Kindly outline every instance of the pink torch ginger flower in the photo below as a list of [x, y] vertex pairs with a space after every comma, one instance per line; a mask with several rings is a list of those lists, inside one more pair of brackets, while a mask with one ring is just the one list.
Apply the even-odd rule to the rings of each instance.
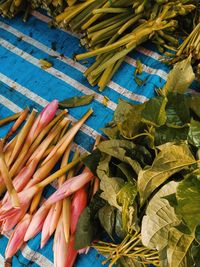
[[62, 216], [61, 216], [57, 227], [56, 230], [55, 234], [53, 247], [54, 255], [54, 266], [57, 267], [68, 267], [67, 262], [67, 250], [68, 246], [65, 239], [63, 224]]
[[37, 118], [32, 127], [28, 135], [27, 139], [29, 139], [34, 140], [45, 126], [52, 120], [55, 115], [58, 108], [58, 100], [54, 100], [48, 104], [42, 111]]
[[[36, 213], [33, 217], [33, 218], [28, 229], [25, 237], [25, 241], [28, 241], [40, 232], [45, 219], [48, 212], [51, 206], [52, 205], [58, 201], [59, 201], [69, 196], [81, 188], [90, 181], [92, 180], [93, 176], [92, 172], [87, 168], [85, 168], [83, 172], [79, 175], [69, 179], [53, 194], [52, 195], [42, 206]], [[41, 219], [41, 214], [43, 214], [44, 216], [44, 212], [45, 214], [44, 218]]]
[[50, 197], [45, 203], [45, 205], [51, 205], [57, 202], [58, 201], [63, 199], [67, 197], [75, 192], [81, 188], [93, 179], [94, 176], [92, 172], [87, 168], [85, 168], [83, 172], [79, 175], [69, 179], [53, 194]]
[[62, 208], [62, 202], [60, 201], [53, 205], [52, 206], [47, 216], [43, 225], [42, 231], [41, 244], [41, 248], [43, 248], [55, 230], [58, 224], [59, 219], [61, 214]]
[[27, 214], [26, 214], [23, 219], [19, 222], [12, 234], [9, 240], [9, 242], [6, 249], [5, 256], [7, 258], [11, 258], [21, 247], [24, 242], [24, 236], [31, 220], [31, 215]]
[[73, 234], [70, 238], [70, 239], [67, 250], [66, 264], [65, 267], [73, 267], [74, 265], [74, 263], [78, 254], [78, 253], [77, 249], [76, 251], [74, 247], [75, 243], [75, 238]]

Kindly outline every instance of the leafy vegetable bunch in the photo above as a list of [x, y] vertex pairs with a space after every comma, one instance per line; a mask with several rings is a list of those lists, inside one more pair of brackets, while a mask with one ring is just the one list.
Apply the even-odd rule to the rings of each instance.
[[200, 198], [200, 173], [199, 169], [200, 155], [200, 97], [184, 94], [194, 77], [189, 58], [175, 65], [163, 90], [159, 90], [157, 97], [139, 105], [120, 100], [111, 122], [102, 131], [107, 135], [109, 139], [101, 142], [95, 151], [84, 160], [85, 164], [100, 178], [100, 189], [94, 197], [79, 219], [77, 231], [78, 238], [75, 243], [76, 249], [89, 245], [92, 241], [101, 239], [96, 230], [98, 224], [110, 237], [113, 242], [97, 242], [93, 243], [96, 248], [107, 257], [106, 262], [110, 261], [110, 266], [135, 266], [140, 267], [149, 265], [170, 267], [181, 266], [199, 266], [200, 244], [199, 246], [200, 216], [199, 202]]
[[[109, 82], [120, 67], [126, 56], [129, 53], [139, 45], [150, 39], [155, 43], [160, 51], [163, 52], [167, 49], [176, 50], [179, 45], [177, 31], [178, 25], [181, 18], [191, 12], [192, 16], [187, 16], [190, 26], [194, 15], [198, 6], [198, 0], [153, 0], [149, 1], [145, 0], [133, 0], [129, 1], [125, 0], [92, 0], [82, 1], [70, 0], [66, 1], [60, 0], [0, 0], [0, 12], [3, 16], [11, 18], [20, 10], [26, 9], [25, 21], [30, 8], [43, 7], [53, 18], [52, 25], [76, 32], [82, 33], [81, 44], [87, 48], [89, 52], [76, 56], [77, 61], [87, 58], [95, 56], [96, 60], [92, 66], [86, 70], [85, 75], [91, 85], [98, 85], [101, 92]], [[199, 53], [199, 38], [193, 31], [194, 25], [188, 30], [191, 35], [185, 40], [190, 40], [188, 45], [192, 51], [195, 44], [195, 55]], [[184, 50], [185, 45], [178, 53], [189, 55]], [[184, 37], [182, 31], [180, 36]], [[198, 28], [194, 31], [198, 33]], [[178, 60], [183, 59], [178, 56]]]
[[90, 52], [75, 56], [78, 61], [90, 57], [96, 56], [96, 62], [84, 73], [91, 85], [98, 85], [101, 92], [104, 89], [124, 60], [126, 55], [142, 43], [150, 39], [154, 41], [162, 52], [167, 48], [175, 48], [178, 44], [178, 40], [171, 35], [176, 29], [178, 24], [177, 17], [185, 15], [196, 8], [192, 1], [151, 1], [141, 0], [136, 1], [116, 0], [109, 1], [89, 0], [67, 8], [62, 13], [55, 17], [54, 24], [59, 27], [79, 32], [83, 32], [83, 36], [81, 42]]

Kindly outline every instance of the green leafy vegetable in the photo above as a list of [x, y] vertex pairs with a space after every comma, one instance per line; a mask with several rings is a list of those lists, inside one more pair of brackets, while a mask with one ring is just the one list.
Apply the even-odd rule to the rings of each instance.
[[139, 172], [138, 179], [138, 189], [140, 196], [140, 201], [142, 205], [152, 192], [163, 183], [171, 176], [175, 173], [183, 169], [196, 162], [191, 152], [190, 151], [188, 146], [184, 144], [180, 145], [169, 144], [162, 149], [157, 156], [154, 161], [151, 167], [145, 169]]
[[178, 225], [180, 221], [175, 213], [173, 208], [170, 205], [167, 200], [163, 198], [164, 196], [175, 193], [178, 183], [172, 181], [161, 188], [158, 192], [150, 201], [146, 210], [146, 214], [143, 218], [142, 222], [141, 235], [143, 244], [147, 247], [152, 249], [156, 249], [160, 251], [166, 247], [168, 243], [168, 239], [169, 231], [172, 226]]
[[171, 267], [177, 266], [178, 267], [185, 267], [192, 266], [190, 259], [190, 257], [188, 257], [188, 254], [190, 250], [192, 244], [194, 240], [194, 237], [191, 235], [187, 235], [183, 233], [182, 233], [175, 228], [171, 228], [169, 232], [168, 244], [167, 251], [168, 266]]
[[112, 206], [116, 207], [117, 209], [121, 210], [121, 208], [118, 203], [117, 200], [117, 195], [120, 190], [124, 184], [124, 183], [123, 179], [116, 177], [110, 177], [109, 163], [111, 158], [110, 156], [104, 154], [104, 155], [99, 164], [97, 170], [98, 177], [100, 178], [100, 189], [102, 190], [101, 197], [105, 200]]
[[82, 248], [84, 248], [91, 244], [94, 239], [94, 235], [95, 231], [94, 227], [91, 221], [92, 221], [92, 216], [91, 211], [89, 207], [86, 207], [79, 219], [76, 231], [75, 240], [75, 249], [78, 250]]
[[200, 118], [200, 96], [196, 96], [196, 95], [194, 96], [190, 96], [188, 99], [188, 104], [191, 110]]
[[106, 205], [100, 209], [98, 213], [100, 221], [100, 222], [108, 234], [112, 237], [114, 226], [115, 228], [115, 208], [111, 206], [107, 205]]
[[154, 141], [156, 146], [161, 145], [168, 142], [180, 142], [186, 140], [188, 135], [189, 128], [190, 127], [186, 126], [182, 128], [175, 128], [169, 127], [165, 125], [164, 126], [157, 128], [156, 127], [155, 133], [155, 137]]
[[199, 176], [195, 175], [189, 175], [187, 178], [180, 182], [176, 192], [177, 203], [176, 212], [181, 215], [183, 220], [187, 225], [190, 229], [192, 233], [193, 232], [200, 221], [200, 207], [199, 203], [200, 199], [200, 181]]
[[188, 57], [188, 58], [182, 61], [175, 64], [171, 72], [169, 73], [167, 81], [163, 89], [164, 90], [164, 94], [166, 95], [170, 92], [176, 92], [181, 93], [179, 94], [185, 93], [189, 86], [195, 78], [195, 75], [191, 66], [191, 57]]
[[131, 183], [133, 182], [129, 182], [125, 184], [118, 193], [117, 198], [118, 203], [122, 206], [122, 220], [123, 228], [129, 230], [130, 227], [131, 229], [134, 220], [133, 219], [135, 209], [133, 206], [137, 195], [137, 191], [136, 184]]
[[91, 95], [79, 96], [79, 97], [77, 96], [63, 100], [64, 101], [59, 102], [59, 107], [62, 108], [71, 108], [75, 107], [84, 106], [90, 104], [93, 100], [95, 95], [93, 94]]
[[167, 118], [165, 109], [167, 104], [167, 98], [162, 96], [159, 96], [155, 98], [150, 100], [146, 103], [145, 107], [142, 112], [142, 121], [146, 123], [157, 127], [161, 126], [165, 124]]
[[135, 144], [129, 141], [121, 140], [108, 140], [110, 141], [105, 141], [103, 142], [98, 145], [98, 149], [102, 152], [107, 154], [118, 159], [123, 162], [126, 163], [130, 164], [134, 171], [137, 173], [141, 170], [140, 164], [135, 160], [128, 156], [127, 150], [135, 150], [136, 147]]
[[166, 109], [167, 115], [167, 120], [166, 124], [167, 126], [176, 128], [179, 127], [185, 127], [186, 124], [190, 122], [190, 113], [189, 108], [187, 104], [187, 97], [184, 95], [179, 94], [169, 93], [168, 97], [168, 101]]
[[143, 125], [141, 121], [142, 117], [141, 113], [145, 106], [145, 104], [135, 105], [134, 105], [123, 100], [119, 100], [119, 103], [116, 110], [114, 114], [114, 121], [117, 125], [121, 135], [125, 138], [128, 139], [132, 139], [139, 131], [142, 126]]
[[200, 148], [200, 122], [198, 121], [192, 120], [190, 124], [190, 127], [188, 135], [188, 142], [193, 145], [197, 147], [198, 148]]

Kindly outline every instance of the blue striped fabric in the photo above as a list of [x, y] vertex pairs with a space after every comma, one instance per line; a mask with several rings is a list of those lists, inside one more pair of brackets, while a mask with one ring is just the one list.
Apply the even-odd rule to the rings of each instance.
[[[56, 29], [49, 29], [48, 24], [49, 18], [39, 12], [34, 12], [28, 23], [25, 24], [18, 18], [11, 20], [0, 19], [0, 114], [0, 118], [7, 116], [20, 111], [27, 106], [40, 110], [50, 101], [55, 98], [62, 100], [69, 97], [84, 95], [96, 92], [95, 101], [90, 105], [94, 110], [94, 115], [88, 119], [85, 125], [77, 135], [74, 142], [79, 145], [80, 149], [90, 151], [94, 143], [95, 136], [101, 132], [100, 128], [104, 127], [107, 122], [111, 120], [119, 98], [122, 98], [137, 103], [145, 101], [155, 95], [155, 89], [163, 86], [169, 70], [168, 67], [159, 61], [160, 55], [151, 44], [140, 47], [128, 57], [109, 85], [102, 94], [99, 94], [97, 86], [94, 88], [89, 85], [83, 75], [84, 70], [91, 64], [92, 59], [81, 64], [72, 60], [74, 54], [80, 53], [85, 50], [79, 46], [78, 37], [69, 33]], [[12, 261], [12, 266], [16, 267], [23, 266], [35, 266], [49, 267], [53, 266], [52, 238], [42, 251], [39, 247], [40, 239], [40, 234], [26, 244], [17, 254]], [[79, 257], [76, 263], [76, 267], [95, 267], [102, 266], [101, 262], [103, 258], [97, 256], [95, 251], [92, 248], [87, 255], [83, 255]], [[139, 76], [142, 80], [146, 79], [146, 83], [140, 88], [134, 81], [134, 74], [136, 63], [138, 59], [143, 63], [143, 73]], [[0, 266], [4, 266], [4, 254], [6, 245], [8, 241], [7, 236], [0, 236]], [[77, 120], [90, 106], [70, 109], [69, 113], [73, 120]], [[40, 69], [39, 59], [46, 59], [53, 63], [53, 67], [47, 70]], [[4, 136], [10, 125], [6, 125], [0, 129], [0, 137]], [[48, 197], [54, 188], [50, 186], [45, 192], [44, 197]], [[104, 95], [110, 99], [106, 108], [103, 104]], [[56, 51], [52, 49], [56, 45]], [[64, 58], [61, 54], [65, 54]]]

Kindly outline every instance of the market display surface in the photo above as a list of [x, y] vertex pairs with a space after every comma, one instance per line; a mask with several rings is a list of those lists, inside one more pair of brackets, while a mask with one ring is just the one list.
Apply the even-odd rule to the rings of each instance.
[[[198, 228], [198, 219], [191, 223], [190, 212], [183, 213], [181, 199], [187, 197], [183, 192], [182, 188], [188, 188], [193, 190], [193, 182], [199, 188], [197, 168], [199, 162], [198, 149], [200, 143], [198, 135], [199, 131], [199, 85], [197, 79], [190, 83], [195, 78], [190, 67], [190, 59], [177, 67], [176, 78], [185, 67], [187, 77], [177, 88], [169, 83], [164, 88], [170, 68], [160, 60], [162, 55], [151, 42], [138, 47], [125, 58], [118, 71], [102, 92], [98, 91], [98, 86], [92, 87], [83, 75], [87, 68], [93, 63], [93, 59], [85, 59], [79, 62], [73, 60], [75, 55], [81, 54], [86, 51], [79, 43], [79, 36], [63, 30], [49, 28], [48, 23], [51, 19], [42, 11], [33, 11], [27, 23], [23, 23], [20, 15], [11, 20], [0, 17], [0, 120], [14, 113], [22, 112], [28, 105], [31, 112], [34, 107], [39, 112], [55, 99], [59, 100], [61, 109], [67, 105], [68, 113], [67, 118], [73, 123], [81, 118], [84, 114], [88, 114], [75, 137], [72, 150], [78, 148], [81, 154], [92, 152], [97, 137], [103, 134], [109, 137], [110, 141], [102, 141], [98, 147], [98, 153], [93, 152], [94, 157], [84, 161], [87, 166], [95, 168], [102, 183], [100, 187], [103, 192], [102, 198], [109, 203], [100, 205], [102, 209], [98, 214], [106, 232], [111, 236], [116, 232], [125, 243], [135, 244], [137, 249], [147, 256], [136, 262], [121, 261], [119, 266], [146, 266], [151, 263], [159, 267], [158, 255], [155, 249], [162, 250], [166, 246], [167, 230], [156, 234], [149, 231], [149, 236], [144, 233], [146, 227], [154, 223], [153, 213], [162, 218], [168, 212], [170, 220], [165, 221], [170, 226], [179, 225], [180, 232], [175, 228], [169, 233], [181, 241], [188, 244], [184, 257], [191, 261], [189, 247], [198, 248], [198, 230], [194, 239], [190, 231]], [[12, 259], [12, 266], [53, 266], [53, 254], [52, 249], [54, 241], [53, 235], [40, 249], [41, 233], [25, 243]], [[134, 183], [140, 171], [137, 184], [140, 208], [144, 207], [149, 196], [155, 193], [155, 189], [162, 185], [161, 190], [152, 197], [142, 222], [142, 242], [148, 249], [140, 245], [141, 237], [138, 231], [138, 224], [130, 225], [137, 209], [134, 202], [137, 194]], [[97, 254], [96, 249], [92, 248], [87, 253], [78, 256], [75, 266], [102, 266], [103, 257]], [[117, 249], [113, 243], [110, 247], [103, 243], [97, 243], [96, 247], [100, 253], [126, 254], [123, 244]], [[122, 212], [122, 222], [121, 227], [130, 227], [131, 237], [115, 231], [113, 219], [117, 212]], [[0, 235], [0, 266], [4, 266], [6, 247], [12, 230]], [[75, 107], [70, 102], [60, 102], [71, 97], [80, 96], [90, 95], [89, 104]], [[151, 186], [151, 175], [158, 165], [162, 170], [162, 164], [169, 170], [155, 180], [155, 184]], [[171, 267], [179, 266], [184, 260], [171, 252], [169, 256]], [[47, 186], [43, 192], [43, 201], [55, 192], [55, 183]], [[180, 197], [180, 205], [177, 209], [177, 217], [172, 208], [176, 206], [174, 194], [179, 187], [177, 198]], [[7, 124], [0, 128], [0, 138], [4, 137], [10, 128], [12, 124]], [[189, 85], [187, 92], [195, 94], [196, 98], [182, 97], [187, 85], [187, 81]], [[114, 171], [110, 188], [107, 183], [112, 171]], [[169, 146], [163, 144], [175, 141], [181, 142], [185, 144], [169, 144]], [[162, 157], [170, 161], [170, 166], [165, 166]], [[193, 172], [191, 185], [186, 175]], [[148, 165], [152, 166], [149, 172], [141, 169]], [[159, 213], [155, 203], [159, 203], [163, 210]], [[197, 210], [192, 210], [196, 203], [191, 203], [190, 209], [197, 215]], [[125, 213], [133, 208], [131, 218]], [[181, 93], [180, 95], [170, 95], [170, 91]], [[162, 197], [168, 195], [173, 196], [164, 201]], [[167, 155], [172, 153], [174, 158], [167, 159]], [[60, 130], [68, 124], [64, 120]], [[198, 252], [193, 252], [193, 258], [198, 257]], [[152, 99], [146, 106], [140, 104]], [[181, 224], [180, 216], [188, 226]], [[80, 235], [84, 244], [84, 236], [81, 236], [81, 227], [79, 227]], [[136, 212], [142, 217], [145, 213], [141, 211]], [[11, 160], [16, 161], [17, 151]], [[113, 197], [108, 199], [108, 189]], [[160, 242], [159, 235], [163, 235], [163, 242]], [[139, 66], [142, 70], [136, 76]], [[164, 87], [162, 95], [158, 90]], [[178, 180], [185, 178], [178, 186]], [[130, 119], [134, 116], [134, 121], [132, 125]], [[169, 266], [163, 261], [161, 266]], [[92, 203], [88, 208], [93, 210]], [[186, 139], [190, 146], [185, 145]], [[176, 177], [177, 171], [181, 177]], [[164, 145], [158, 149], [154, 147]], [[181, 231], [186, 233], [180, 236]], [[147, 181], [145, 186], [143, 178]], [[138, 139], [144, 137], [148, 139]]]

